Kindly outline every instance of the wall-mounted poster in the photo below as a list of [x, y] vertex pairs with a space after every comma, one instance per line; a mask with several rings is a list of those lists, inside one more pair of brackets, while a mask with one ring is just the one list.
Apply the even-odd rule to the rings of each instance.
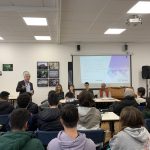
[[37, 62], [37, 86], [40, 87], [45, 87], [50, 86], [52, 87], [59, 83], [59, 62], [52, 62], [41, 61]]
[[40, 87], [48, 87], [48, 79], [37, 79], [37, 86]]
[[13, 71], [13, 64], [3, 64], [3, 71]]
[[59, 70], [59, 62], [49, 62], [49, 69], [52, 70]]
[[49, 78], [59, 78], [59, 70], [49, 70]]
[[59, 79], [49, 79], [49, 86], [52, 87], [57, 85], [58, 83], [59, 85]]

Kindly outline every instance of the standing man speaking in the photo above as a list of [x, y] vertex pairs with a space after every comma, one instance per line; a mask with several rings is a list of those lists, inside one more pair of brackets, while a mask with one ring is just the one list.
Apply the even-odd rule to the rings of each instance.
[[30, 73], [27, 71], [25, 71], [23, 72], [24, 80], [18, 82], [17, 89], [16, 87], [16, 92], [20, 92], [20, 94], [27, 92], [31, 94], [32, 96], [34, 94], [33, 85], [30, 81]]

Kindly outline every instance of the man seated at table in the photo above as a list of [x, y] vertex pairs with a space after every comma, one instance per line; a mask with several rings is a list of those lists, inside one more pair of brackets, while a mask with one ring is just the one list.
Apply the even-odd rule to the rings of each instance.
[[2, 91], [0, 94], [0, 115], [9, 114], [13, 111], [14, 108], [13, 105], [12, 105], [8, 102], [10, 93], [6, 91]]
[[89, 92], [94, 96], [93, 90], [91, 90], [89, 86], [89, 82], [85, 82], [84, 84], [85, 90], [83, 91], [88, 91]]
[[102, 82], [101, 87], [99, 92], [100, 98], [107, 97], [111, 97], [111, 94], [108, 88], [106, 88], [106, 84], [104, 82], [103, 84]]
[[14, 110], [11, 115], [10, 117], [11, 131], [12, 132], [7, 132], [1, 136], [0, 137], [0, 150], [44, 150], [42, 143], [37, 139], [33, 138], [32, 139], [32, 134], [28, 132], [24, 132], [27, 130], [28, 126], [28, 122], [30, 115], [30, 114], [26, 109], [20, 108], [21, 109]]
[[76, 126], [77, 128], [77, 123], [79, 119], [78, 110], [75, 106], [76, 105], [71, 104], [67, 104], [62, 108], [61, 115], [61, 122], [64, 128], [64, 131], [60, 131], [58, 134], [57, 138], [54, 139], [50, 141], [48, 145], [47, 150], [82, 150], [96, 150], [96, 146], [92, 140], [91, 139], [87, 139], [85, 134], [78, 132]]

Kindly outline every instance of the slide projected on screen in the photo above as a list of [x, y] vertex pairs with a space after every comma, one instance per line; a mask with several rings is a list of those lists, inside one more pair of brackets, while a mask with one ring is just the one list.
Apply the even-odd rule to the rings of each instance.
[[94, 86], [92, 87], [100, 87], [100, 84], [104, 82], [107, 84], [113, 85], [116, 86], [130, 86], [130, 62], [130, 56], [121, 56], [117, 55], [119, 56], [73, 56], [73, 75], [74, 83], [76, 87], [81, 88], [85, 82], [88, 82]]

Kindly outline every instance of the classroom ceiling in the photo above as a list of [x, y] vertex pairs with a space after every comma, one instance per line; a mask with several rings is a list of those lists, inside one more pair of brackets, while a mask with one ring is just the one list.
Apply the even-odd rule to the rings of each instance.
[[[87, 42], [135, 42], [150, 42], [150, 14], [142, 15], [143, 23], [136, 26], [129, 26], [125, 24], [130, 15], [126, 13], [138, 0], [0, 0], [0, 34], [5, 40], [0, 42], [42, 42], [40, 41], [36, 41], [34, 38], [35, 35], [50, 35], [52, 39], [49, 43]], [[46, 17], [48, 21], [48, 26], [27, 26], [21, 17]], [[120, 35], [103, 35], [107, 28], [126, 28], [127, 30]]]

